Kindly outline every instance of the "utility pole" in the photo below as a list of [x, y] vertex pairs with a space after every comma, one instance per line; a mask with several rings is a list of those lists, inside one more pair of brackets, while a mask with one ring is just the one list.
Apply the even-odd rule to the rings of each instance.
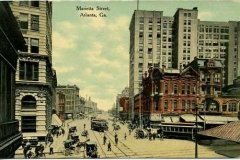
[[139, 10], [139, 0], [137, 0], [137, 10]]

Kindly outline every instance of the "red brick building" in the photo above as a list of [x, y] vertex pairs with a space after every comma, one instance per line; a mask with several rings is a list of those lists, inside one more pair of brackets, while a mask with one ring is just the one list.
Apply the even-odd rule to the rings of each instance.
[[149, 120], [158, 120], [162, 114], [174, 114], [195, 113], [195, 109], [197, 106], [200, 113], [213, 114], [232, 114], [236, 115], [239, 110], [240, 97], [223, 95], [222, 88], [223, 80], [222, 71], [223, 65], [220, 60], [206, 59], [195, 59], [190, 63], [178, 72], [170, 72], [164, 69], [161, 69], [157, 67], [151, 68], [145, 73], [143, 77], [142, 82], [143, 89], [139, 98], [139, 94], [134, 97], [135, 104], [134, 111], [136, 116], [135, 117], [136, 121], [139, 117], [139, 114], [142, 113], [143, 123]]
[[121, 96], [119, 103], [120, 103], [120, 107], [122, 107], [122, 111], [119, 112], [119, 114], [120, 118], [125, 120], [128, 119], [129, 105], [129, 97], [125, 96], [123, 96], [122, 98]]
[[65, 95], [64, 93], [60, 91], [61, 92], [57, 92], [56, 95], [56, 113], [61, 120], [64, 120], [65, 118]]

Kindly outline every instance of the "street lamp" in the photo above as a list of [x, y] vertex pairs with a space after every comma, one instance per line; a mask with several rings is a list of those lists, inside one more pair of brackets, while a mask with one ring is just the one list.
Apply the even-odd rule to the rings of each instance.
[[196, 97], [197, 101], [195, 109], [196, 113], [195, 114], [196, 118], [195, 116], [196, 120], [196, 124], [195, 135], [195, 158], [198, 158], [198, 150], [197, 137], [198, 123], [198, 114], [197, 116], [198, 110], [198, 101], [199, 97]]

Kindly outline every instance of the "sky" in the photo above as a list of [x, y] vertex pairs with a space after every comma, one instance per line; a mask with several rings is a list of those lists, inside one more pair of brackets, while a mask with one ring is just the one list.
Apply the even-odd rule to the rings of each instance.
[[[122, 1], [118, 0], [112, 1], [95, 0], [81, 1], [69, 1], [53, 0], [52, 38], [53, 46], [53, 67], [57, 72], [57, 80], [59, 85], [77, 85], [80, 89], [79, 96], [86, 98], [91, 97], [92, 101], [97, 103], [97, 107], [104, 110], [111, 109], [116, 101], [117, 94], [121, 93], [124, 88], [129, 86], [129, 41], [130, 37], [129, 28], [131, 18], [133, 13], [137, 8], [137, 0], [128, 0]], [[198, 6], [198, 18], [202, 21], [240, 21], [240, 0], [213, 1], [205, 0], [172, 0], [164, 1], [162, 0], [148, 1], [139, 0], [139, 10], [162, 11], [164, 16], [173, 16], [178, 8], [191, 9]], [[98, 17], [80, 17], [81, 13], [95, 14]], [[76, 10], [77, 6], [83, 8], [90, 7], [95, 10]], [[105, 8], [108, 7], [108, 10], [97, 10], [97, 6]], [[107, 17], [101, 17], [98, 15], [102, 12]]]

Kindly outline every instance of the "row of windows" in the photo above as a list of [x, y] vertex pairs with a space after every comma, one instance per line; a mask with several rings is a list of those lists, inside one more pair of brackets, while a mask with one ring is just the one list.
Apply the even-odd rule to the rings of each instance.
[[33, 53], [39, 53], [39, 39], [32, 38], [24, 37], [25, 43], [25, 45], [24, 48], [20, 51], [24, 52], [28, 52], [29, 40], [30, 42], [30, 52]]
[[[19, 1], [19, 5], [22, 6], [28, 6], [31, 5], [29, 6], [35, 7], [39, 7], [39, 1]], [[29, 3], [30, 3], [31, 4], [29, 4]]]
[[[178, 84], [176, 83], [172, 84], [168, 84], [167, 82], [165, 83], [164, 84], [164, 93], [167, 94], [169, 93], [174, 94], [179, 94], [177, 93], [186, 94], [195, 94], [196, 92], [196, 84], [190, 84], [190, 83], [188, 84], [182, 83], [181, 88], [180, 90], [178, 87]], [[159, 88], [157, 85], [155, 89], [156, 92], [160, 92]], [[169, 85], [173, 85], [173, 90], [171, 90], [173, 91], [169, 90]], [[181, 93], [180, 91], [181, 90]]]
[[227, 40], [229, 39], [229, 35], [225, 35], [213, 34], [199, 34], [199, 39], [216, 39], [216, 40], [220, 39]]
[[199, 52], [225, 52], [226, 50], [226, 48], [209, 48], [203, 47], [199, 47]]
[[[29, 14], [25, 13], [20, 13], [19, 20], [19, 26], [21, 29], [25, 29], [27, 30], [29, 26], [29, 17], [28, 19]], [[39, 31], [39, 16], [37, 15], [30, 15], [31, 20], [30, 23], [30, 29], [33, 31]]]
[[[144, 17], [139, 17], [139, 23], [144, 23]], [[151, 17], [148, 18], [148, 23], [153, 23], [153, 18]], [[161, 23], [161, 18], [157, 18], [157, 23]]]
[[205, 26], [205, 28], [201, 26], [199, 30], [201, 31], [199, 32], [213, 33], [229, 33], [229, 28], [225, 26], [213, 26], [215, 27], [211, 26]]
[[[228, 42], [224, 42], [214, 41], [209, 41], [199, 40], [199, 45], [212, 46], [225, 46], [223, 47], [228, 46]], [[238, 51], [236, 49], [238, 48], [235, 48], [235, 51]]]

